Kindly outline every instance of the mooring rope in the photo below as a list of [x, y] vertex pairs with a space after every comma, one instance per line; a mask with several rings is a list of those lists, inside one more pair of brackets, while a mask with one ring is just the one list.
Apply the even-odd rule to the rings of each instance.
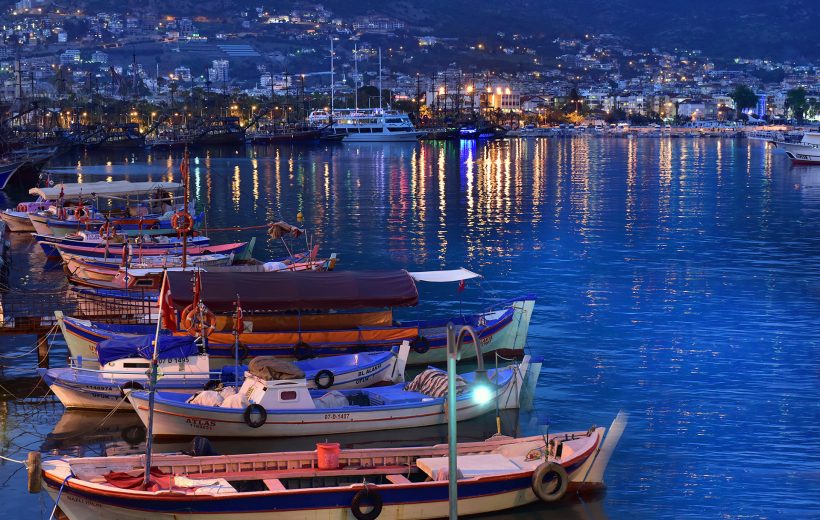
[[59, 490], [56, 498], [54, 507], [50, 516], [48, 520], [53, 520], [55, 516], [58, 506], [64, 487], [67, 482], [73, 475], [69, 474], [63, 481]]
[[27, 465], [25, 461], [18, 460], [3, 456], [4, 455], [0, 455], [0, 459], [7, 461], [16, 463], [21, 464], [25, 466]]
[[207, 232], [222, 231], [237, 231], [259, 229], [265, 229], [270, 227], [270, 224], [263, 224], [265, 225], [246, 226], [244, 227], [240, 226], [221, 228], [209, 228]]
[[32, 348], [25, 352], [13, 355], [0, 355], [0, 359], [18, 359], [26, 356], [37, 350], [44, 341], [49, 344], [49, 350], [50, 352], [51, 345], [49, 341], [49, 337], [55, 334], [58, 324], [55, 323], [51, 328], [46, 334], [43, 340], [38, 339]]

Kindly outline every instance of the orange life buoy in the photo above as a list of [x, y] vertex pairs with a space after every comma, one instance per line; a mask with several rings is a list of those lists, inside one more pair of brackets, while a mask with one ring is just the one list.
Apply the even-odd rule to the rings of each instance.
[[99, 231], [100, 237], [104, 240], [109, 241], [117, 236], [117, 231], [115, 226], [111, 224], [111, 222], [107, 221], [100, 227]]
[[182, 318], [181, 325], [187, 332], [193, 336], [198, 336], [201, 334], [208, 338], [215, 329], [216, 316], [210, 311], [205, 308], [201, 313], [197, 305], [193, 303], [184, 308], [181, 314]]
[[182, 212], [176, 213], [172, 216], [171, 222], [172, 226], [177, 232], [181, 234], [185, 234], [193, 230], [194, 223], [193, 219], [188, 212], [183, 210]]

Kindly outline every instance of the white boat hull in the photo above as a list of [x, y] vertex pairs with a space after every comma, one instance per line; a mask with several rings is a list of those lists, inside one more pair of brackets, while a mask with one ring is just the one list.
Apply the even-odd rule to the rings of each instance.
[[[75, 388], [60, 384], [52, 384], [49, 387], [67, 409], [110, 410], [116, 408], [121, 411], [130, 411], [131, 407], [124, 401], [122, 396], [118, 389], [113, 389], [101, 387], [90, 387], [85, 385]], [[169, 388], [164, 390], [168, 392], [190, 392], [192, 389], [177, 389]], [[203, 386], [207, 379], [202, 381]]]
[[31, 214], [29, 217], [30, 222], [36, 233], [38, 234], [50, 236], [59, 236], [61, 237], [68, 233], [66, 232], [68, 231], [57, 234], [48, 226], [47, 221], [49, 217], [39, 215]]
[[793, 143], [778, 141], [771, 141], [776, 147], [783, 150], [793, 163], [798, 164], [820, 164], [820, 146], [815, 144]]
[[[323, 487], [271, 488], [261, 491], [236, 491], [226, 479], [213, 490], [201, 489], [202, 493], [175, 493], [116, 489], [99, 478], [89, 479], [108, 471], [129, 471], [139, 467], [142, 457], [93, 458], [76, 466], [77, 476], [71, 458], [43, 462], [44, 487], [54, 501], [58, 499], [61, 510], [72, 520], [95, 518], [126, 520], [230, 519], [277, 520], [281, 519], [322, 520], [348, 520], [353, 517], [351, 499], [362, 484], [327, 484]], [[518, 440], [519, 445], [509, 445], [510, 438], [491, 438], [481, 442], [459, 445], [459, 457], [487, 453], [512, 465], [511, 469], [458, 479], [458, 517], [506, 510], [540, 501], [531, 488], [532, 473], [542, 464], [542, 459], [526, 459], [523, 454], [545, 445], [547, 437], [537, 436]], [[418, 519], [447, 518], [449, 509], [446, 476], [421, 482], [391, 481], [371, 485], [374, 492], [385, 497], [378, 519]], [[571, 432], [550, 435], [550, 443], [563, 439], [565, 456], [558, 462], [567, 472], [567, 494], [572, 495], [581, 490], [603, 489], [603, 475], [608, 458], [598, 456], [606, 429], [598, 428], [585, 432]], [[165, 473], [192, 478], [194, 482], [213, 467], [218, 469], [216, 473], [226, 475], [240, 467], [247, 467], [245, 478], [264, 474], [273, 461], [267, 462], [264, 455], [244, 455], [215, 458], [157, 455], [154, 460], [156, 467]], [[293, 452], [274, 455], [283, 469], [298, 463], [298, 470], [323, 479], [320, 470], [313, 469], [312, 452]], [[354, 460], [376, 468], [377, 462], [400, 457], [395, 449], [385, 449], [376, 456], [363, 449], [357, 452]], [[433, 458], [424, 459], [421, 454], [411, 466], [446, 461], [447, 448], [439, 445], [421, 449]], [[284, 478], [289, 469], [268, 471], [273, 477]], [[614, 449], [619, 433], [608, 448]], [[279, 460], [289, 454], [294, 460]], [[66, 489], [61, 493], [61, 481]], [[553, 463], [560, 460], [550, 456]]]
[[415, 142], [419, 139], [420, 132], [385, 132], [383, 133], [352, 133], [345, 136], [342, 141], [346, 143], [365, 142]]
[[[447, 424], [447, 413], [441, 399], [431, 399], [431, 404], [425, 406], [416, 404], [404, 406], [374, 407], [373, 411], [364, 406], [360, 412], [354, 407], [331, 409], [296, 409], [292, 411], [269, 411], [265, 423], [254, 429], [243, 421], [243, 409], [222, 409], [214, 407], [200, 407], [196, 409], [169, 401], [155, 400], [153, 430], [155, 435], [162, 435], [242, 437], [283, 437], [337, 434], [370, 431], [388, 430]], [[511, 367], [515, 372], [506, 385], [498, 390], [494, 398], [483, 404], [474, 403], [471, 399], [459, 399], [457, 406], [457, 420], [462, 421], [478, 417], [493, 410], [518, 408], [525, 375], [530, 365], [526, 362], [517, 367]], [[127, 398], [147, 426], [149, 412], [147, 393], [135, 394], [130, 392]]]
[[[293, 510], [215, 514], [167, 514], [125, 509], [99, 503], [95, 503], [67, 494], [60, 498], [60, 509], [72, 520], [104, 519], [109, 520], [177, 520], [181, 518], [188, 520], [235, 520], [241, 515], [241, 520], [350, 520], [354, 518], [349, 507], [343, 507], [297, 511]], [[487, 496], [458, 500], [459, 516], [474, 515], [524, 506], [539, 501], [531, 489], [525, 489]], [[447, 518], [450, 504], [445, 501], [384, 505], [378, 519], [406, 520]], [[52, 500], [56, 500], [56, 492], [47, 488]]]
[[[500, 350], [512, 350], [523, 351], [526, 344], [530, 322], [534, 308], [535, 300], [521, 300], [513, 303], [514, 313], [511, 322], [494, 333], [480, 337], [481, 351], [484, 355]], [[446, 362], [446, 348], [433, 348], [422, 354], [414, 351], [411, 355], [411, 363], [415, 365], [441, 363]], [[462, 351], [461, 359], [475, 359], [475, 348], [470, 344], [466, 344]]]
[[6, 223], [8, 231], [15, 232], [34, 232], [35, 229], [30, 220], [28, 213], [14, 211], [12, 210], [7, 210], [0, 213], [0, 218]]

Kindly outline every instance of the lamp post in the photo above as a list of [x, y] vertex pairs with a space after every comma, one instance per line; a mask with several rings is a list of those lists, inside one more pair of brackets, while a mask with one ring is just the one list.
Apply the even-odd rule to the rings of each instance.
[[457, 330], [451, 321], [447, 326], [447, 367], [448, 381], [447, 404], [448, 436], [448, 460], [449, 464], [448, 477], [449, 501], [449, 520], [457, 520], [458, 516], [457, 493], [458, 473], [457, 464], [457, 406], [456, 383], [456, 365], [465, 336], [469, 334], [472, 338], [476, 353], [477, 365], [474, 382], [473, 399], [481, 404], [488, 402], [494, 397], [487, 390], [484, 384], [487, 380], [483, 359], [477, 334], [471, 326], [462, 326]]

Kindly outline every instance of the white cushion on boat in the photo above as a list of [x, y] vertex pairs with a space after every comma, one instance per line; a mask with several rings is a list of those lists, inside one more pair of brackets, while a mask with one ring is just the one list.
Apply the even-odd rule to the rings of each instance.
[[249, 404], [247, 397], [243, 394], [234, 393], [225, 398], [219, 407], [225, 408], [242, 409], [246, 408]]
[[[499, 454], [482, 454], [478, 455], [463, 455], [457, 457], [457, 467], [459, 474], [459, 478], [467, 478], [508, 473], [521, 471], [520, 467], [508, 458]], [[449, 462], [448, 457], [435, 457], [431, 458], [421, 458], [416, 461], [417, 467], [423, 471], [434, 480], [447, 480], [449, 475]]]
[[217, 407], [221, 405], [224, 399], [217, 391], [207, 390], [198, 393], [188, 400], [188, 403], [197, 405], [213, 407]]
[[349, 406], [349, 402], [346, 396], [340, 392], [336, 391], [330, 391], [319, 398], [313, 400], [316, 408], [340, 408]]

